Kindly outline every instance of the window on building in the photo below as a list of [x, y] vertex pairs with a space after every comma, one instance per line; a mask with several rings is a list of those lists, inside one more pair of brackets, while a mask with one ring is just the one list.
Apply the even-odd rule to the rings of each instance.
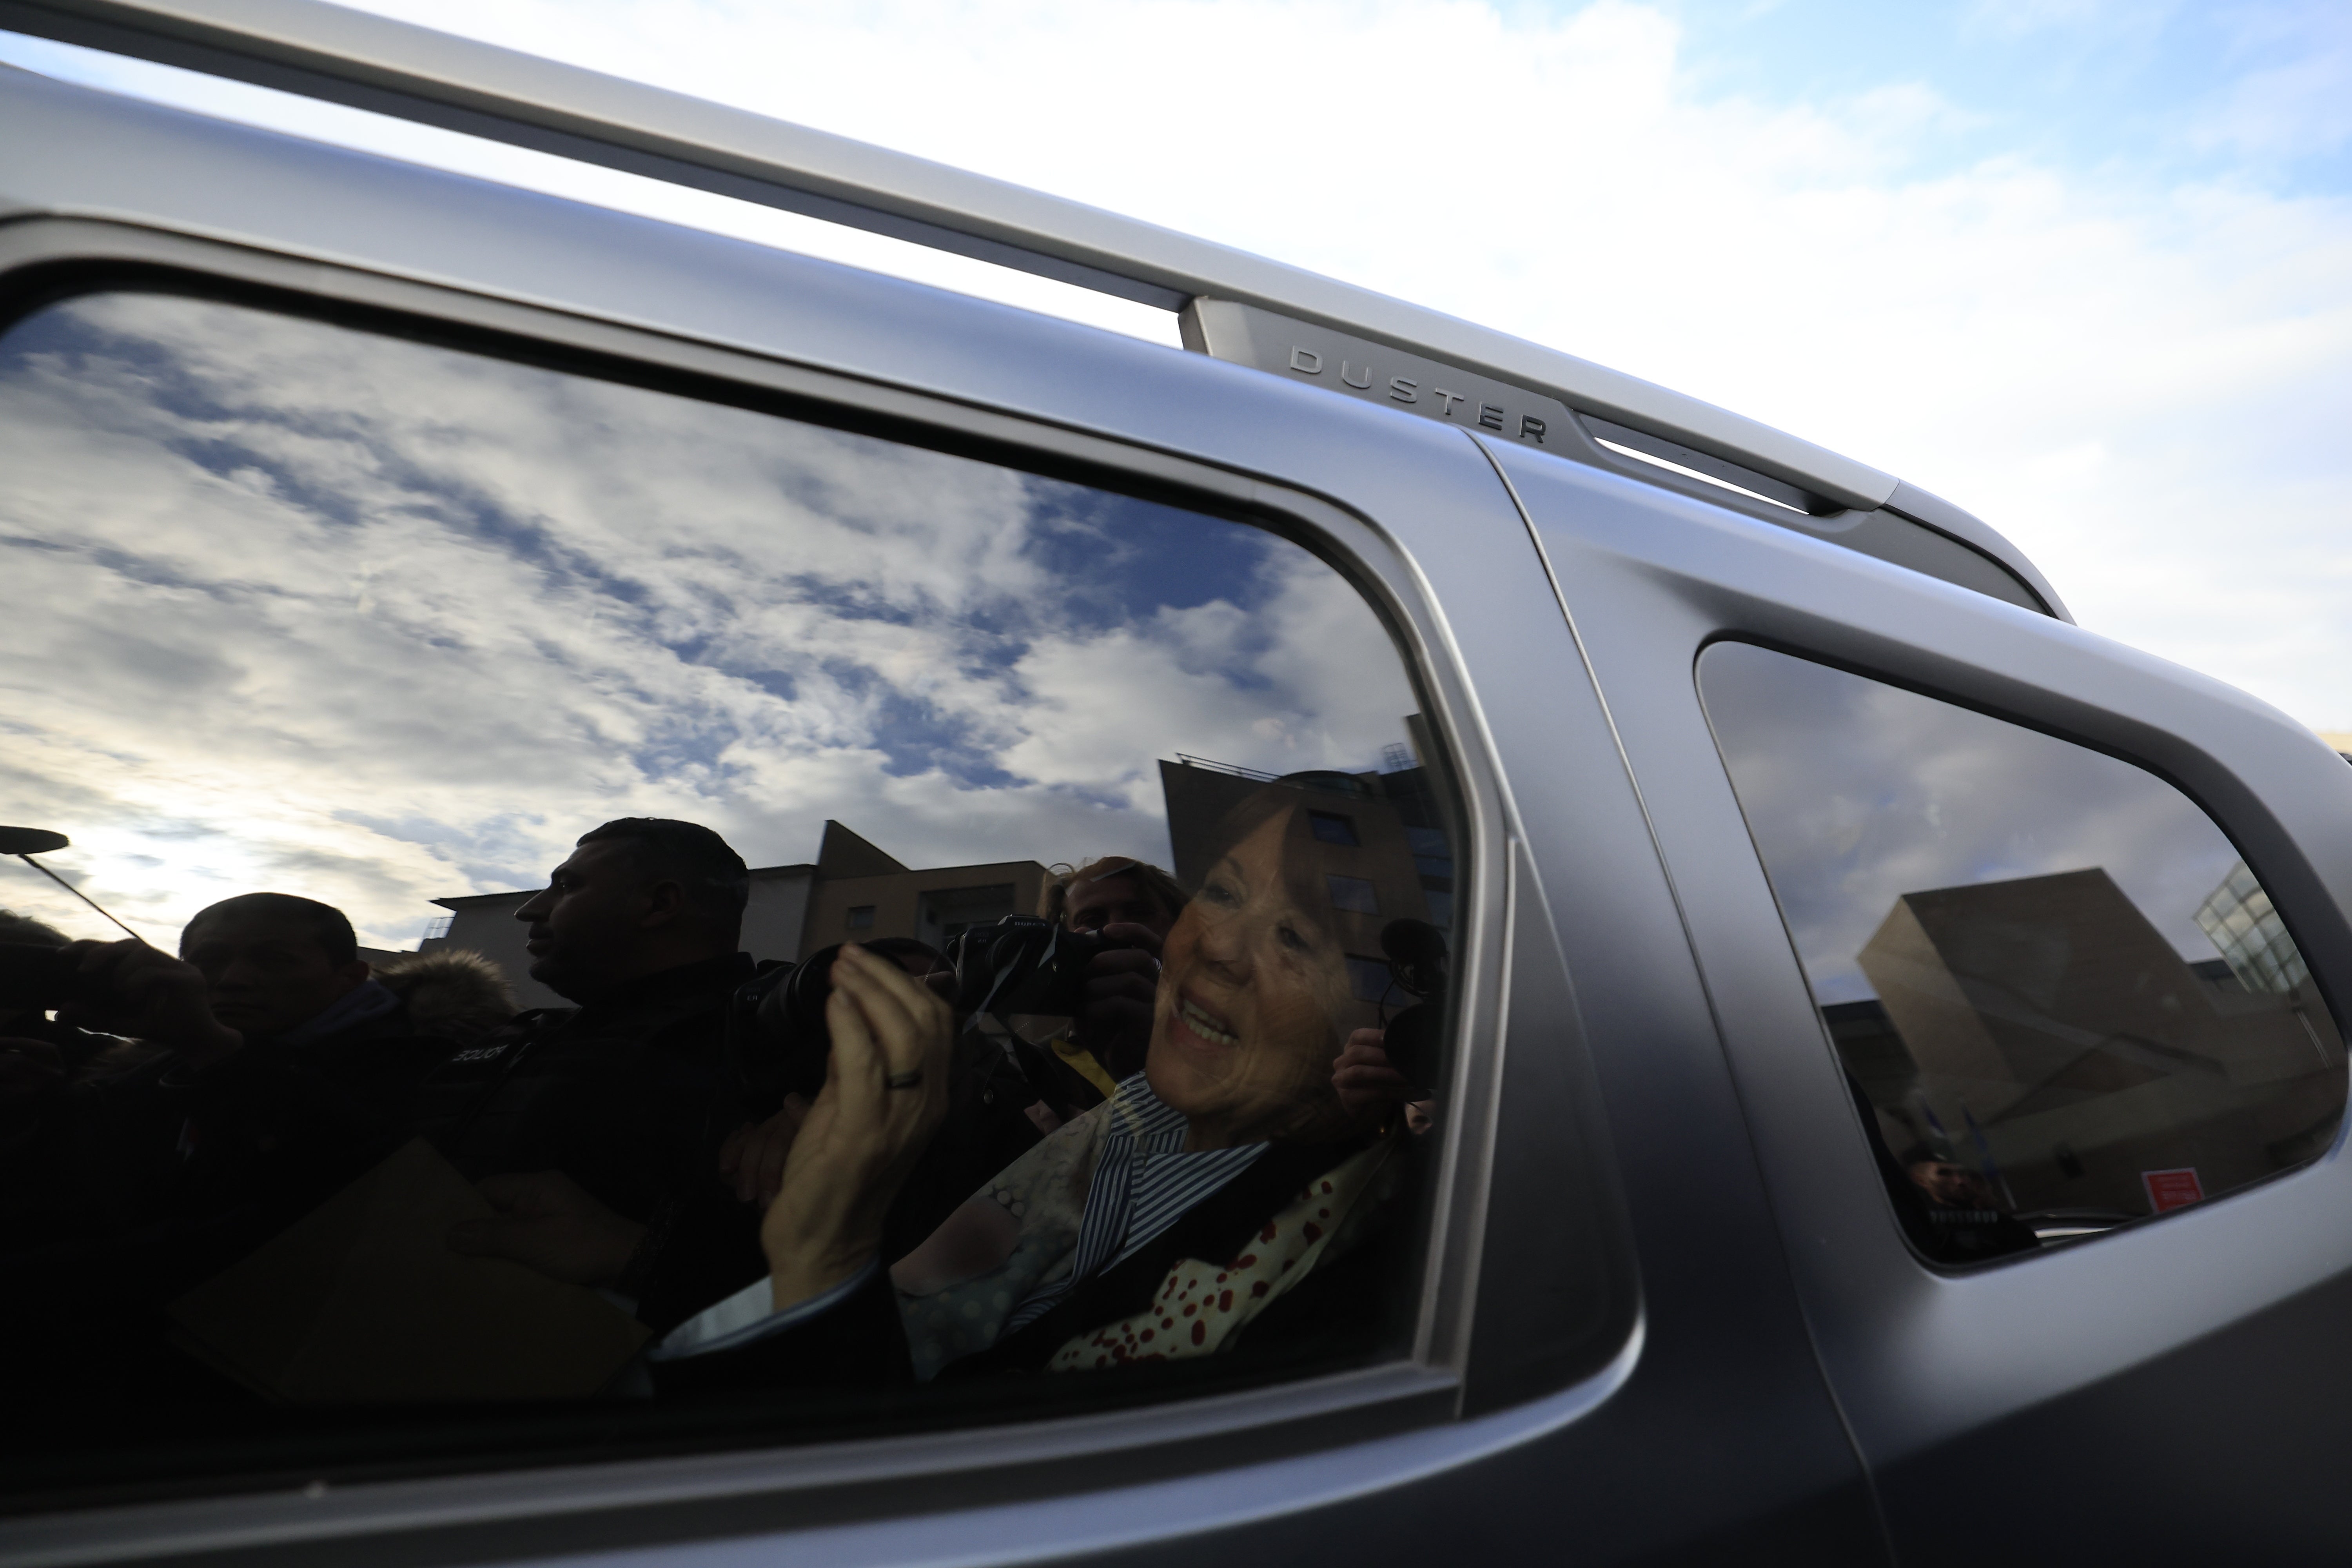
[[1353, 821], [1347, 816], [1330, 812], [1310, 811], [1308, 815], [1312, 835], [1319, 841], [1335, 845], [1352, 847], [1360, 845]]
[[[190, 1112], [156, 1072], [87, 1083], [70, 1100], [106, 1113], [18, 1123], [1, 1151], [13, 1347], [0, 1354], [0, 1491], [489, 1464], [509, 1454], [753, 1442], [1091, 1409], [1357, 1367], [1409, 1353], [1417, 1308], [1418, 1161], [1400, 1108], [1342, 1106], [1328, 1065], [1352, 1031], [1380, 1024], [1362, 968], [1372, 882], [1321, 876], [1334, 842], [1309, 805], [1345, 798], [1364, 877], [1408, 889], [1445, 826], [1432, 793], [1384, 795], [1363, 782], [1423, 728], [1409, 666], [1358, 591], [1300, 543], [1229, 519], [861, 432], [845, 408], [822, 423], [191, 296], [109, 293], [44, 304], [0, 332], [0, 667], [13, 820], [71, 835], [58, 868], [163, 948], [215, 970], [273, 943], [288, 979], [150, 1041], [192, 1069], [246, 1051], [253, 1098]], [[887, 1218], [863, 1288], [775, 1306], [755, 1199], [738, 1197], [733, 1151], [824, 1089], [845, 934], [909, 1020], [908, 1091], [940, 1096], [941, 1137], [860, 1167]], [[1182, 989], [1181, 1026], [1266, 1058], [1268, 1142], [1203, 1164], [1115, 1269], [1057, 1273], [1078, 1230], [1066, 1172], [1097, 1170], [1129, 1109], [1181, 1130], [1195, 1103], [1180, 1074], [1159, 1102], [1140, 1069], [1178, 1026], [1175, 1009], [1087, 1010], [1103, 978]], [[1052, 868], [1119, 858], [1162, 906], [1157, 973], [1129, 950], [1045, 965], [1037, 910]], [[1202, 1302], [1203, 1331], [1171, 1344], [1152, 1312], [1188, 1256], [1234, 1263], [1274, 1289]], [[119, 938], [87, 908], [20, 867], [0, 900], [73, 938]], [[897, 1268], [979, 1191], [1007, 1206], [950, 1268]], [[559, 1268], [491, 1220], [495, 1201], [585, 1252]], [[95, 1074], [106, 1042], [46, 1019], [69, 1071]], [[1310, 1178], [1344, 1215], [1310, 1228], [1284, 1218]], [[1277, 936], [1283, 962], [1221, 968], [1206, 953]], [[982, 963], [950, 973], [947, 947], [1001, 926]], [[563, 1031], [568, 1006], [607, 1002], [606, 1031]]]
[[923, 892], [918, 900], [918, 936], [944, 952], [956, 937], [974, 926], [993, 924], [1016, 912], [1016, 883], [1006, 882], [971, 887], [935, 889]]
[[1741, 805], [1907, 1235], [1932, 1259], [1960, 1264], [2021, 1252], [2196, 1203], [2294, 1168], [2330, 1146], [2345, 1108], [2345, 1046], [2277, 910], [2226, 837], [2193, 802], [2152, 774], [2111, 756], [1908, 690], [1746, 644], [1719, 644], [1700, 659], [1701, 691]]
[[1349, 912], [1371, 915], [1380, 913], [1373, 883], [1368, 879], [1334, 873], [1325, 877], [1331, 904], [1335, 909]]

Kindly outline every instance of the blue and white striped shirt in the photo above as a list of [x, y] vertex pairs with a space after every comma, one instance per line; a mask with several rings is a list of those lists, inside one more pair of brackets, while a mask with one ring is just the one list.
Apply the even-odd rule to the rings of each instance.
[[1119, 1264], [1162, 1234], [1183, 1215], [1235, 1178], [1267, 1149], [1265, 1142], [1186, 1152], [1187, 1117], [1157, 1099], [1140, 1071], [1119, 1084], [1108, 1110], [1110, 1121], [1092, 1179], [1070, 1269], [1062, 1278], [1034, 1291], [1007, 1319], [1002, 1333], [1012, 1334], [1043, 1316], [1086, 1279]]

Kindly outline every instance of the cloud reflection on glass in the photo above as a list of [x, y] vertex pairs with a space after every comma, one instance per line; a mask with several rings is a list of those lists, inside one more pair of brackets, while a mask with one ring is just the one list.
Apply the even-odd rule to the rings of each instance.
[[[11, 607], [0, 623], [8, 747], [0, 761], [0, 816], [72, 834], [59, 867], [162, 942], [203, 903], [258, 887], [299, 892], [346, 907], [367, 943], [409, 947], [438, 896], [533, 886], [582, 829], [622, 814], [685, 816], [719, 828], [757, 866], [813, 858], [823, 819], [836, 816], [913, 864], [1169, 852], [1155, 760], [1182, 752], [1270, 771], [1373, 768], [1413, 703], [1387, 636], [1353, 590], [1299, 547], [1244, 525], [844, 431], [226, 304], [126, 293], [49, 307], [0, 337], [0, 540]], [[95, 918], [26, 871], [0, 898], [89, 936]]]
[[1702, 695], [1748, 824], [1818, 1000], [1827, 1005], [1873, 995], [1855, 957], [1904, 894], [2101, 867], [2184, 959], [2202, 963], [2218, 957], [2195, 914], [2238, 859], [2229, 841], [2194, 803], [2153, 775], [2111, 756], [1914, 692], [1750, 645], [1723, 642], [1708, 649], [1698, 664]]

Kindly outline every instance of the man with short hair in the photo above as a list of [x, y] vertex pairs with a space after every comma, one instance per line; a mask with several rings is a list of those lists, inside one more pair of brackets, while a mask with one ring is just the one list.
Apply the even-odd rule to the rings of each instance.
[[755, 971], [738, 942], [750, 884], [747, 866], [716, 832], [696, 824], [666, 818], [621, 818], [591, 830], [515, 917], [528, 924], [531, 976], [579, 1005], [524, 1013], [510, 1030], [456, 1055], [429, 1082], [421, 1129], [501, 1213], [456, 1228], [450, 1245], [464, 1253], [508, 1257], [572, 1282], [610, 1288], [637, 1302], [640, 1316], [657, 1322], [673, 1295], [683, 1311], [716, 1279], [760, 1268], [753, 1238], [731, 1213], [717, 1180], [719, 1144], [740, 1121], [739, 1094], [723, 1050], [728, 999]]
[[527, 923], [531, 977], [571, 1000], [585, 1004], [645, 976], [717, 961], [733, 968], [749, 889], [749, 868], [719, 834], [693, 823], [662, 818], [623, 818], [604, 824], [578, 838], [574, 853], [551, 874], [549, 886], [517, 910], [514, 918]]
[[[64, 1013], [136, 1038], [147, 1052], [49, 1093], [37, 1121], [0, 1152], [0, 1261], [16, 1288], [0, 1313], [0, 1328], [57, 1346], [84, 1344], [82, 1354], [58, 1352], [58, 1373], [122, 1391], [153, 1378], [176, 1387], [194, 1373], [166, 1347], [163, 1305], [282, 1231], [408, 1139], [417, 1085], [469, 1035], [511, 1016], [512, 995], [478, 954], [417, 954], [389, 984], [372, 978], [343, 911], [310, 899], [266, 891], [230, 898], [201, 910], [184, 928], [177, 959], [141, 941], [77, 943], [83, 999]], [[44, 1373], [19, 1366], [4, 1394], [37, 1389]]]
[[181, 959], [202, 973], [209, 1012], [217, 1022], [247, 1039], [320, 1039], [364, 1018], [383, 1016], [397, 1008], [398, 999], [371, 978], [369, 966], [358, 957], [355, 932], [342, 910], [312, 900], [278, 892], [256, 892], [221, 900], [198, 912], [184, 928], [179, 945]]

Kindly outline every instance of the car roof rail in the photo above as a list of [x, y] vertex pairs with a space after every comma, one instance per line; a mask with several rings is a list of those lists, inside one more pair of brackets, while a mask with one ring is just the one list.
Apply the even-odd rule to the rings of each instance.
[[[0, 28], [236, 79], [635, 174], [903, 239], [1190, 315], [1196, 300], [1222, 304], [1341, 334], [1557, 401], [1576, 414], [1704, 460], [1702, 470], [1761, 477], [1766, 493], [1810, 512], [1891, 510], [1990, 559], [2062, 619], [2066, 612], [2032, 563], [1995, 531], [1944, 502], [1934, 518], [1902, 512], [1897, 478], [1738, 414], [1561, 352], [1282, 263], [982, 175], [739, 109], [317, 0], [0, 0]], [[1186, 345], [1233, 359], [1196, 331], [1187, 328]]]

